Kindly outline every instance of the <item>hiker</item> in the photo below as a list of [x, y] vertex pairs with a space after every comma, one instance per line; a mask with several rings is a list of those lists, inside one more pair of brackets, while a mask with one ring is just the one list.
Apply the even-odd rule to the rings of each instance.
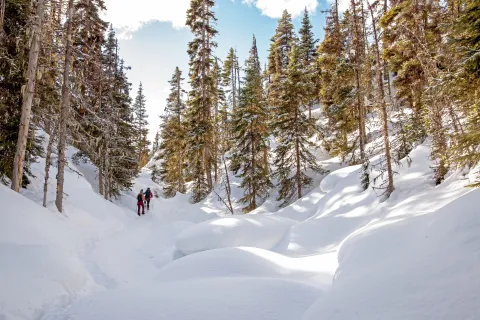
[[[143, 188], [137, 196], [137, 202], [138, 212], [138, 216], [145, 215], [145, 209], [144, 205], [145, 197], [143, 193]], [[142, 213], [140, 213], [140, 208], [142, 208]]]
[[147, 188], [146, 192], [145, 193], [145, 198], [147, 206], [147, 210], [149, 210], [150, 201], [153, 196], [152, 192], [151, 192], [150, 188]]

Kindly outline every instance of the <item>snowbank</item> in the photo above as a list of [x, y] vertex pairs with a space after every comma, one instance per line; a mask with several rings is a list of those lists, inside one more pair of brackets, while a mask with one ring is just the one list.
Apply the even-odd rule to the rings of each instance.
[[157, 287], [128, 288], [94, 295], [82, 300], [71, 307], [63, 318], [71, 320], [103, 320], [107, 319], [124, 320], [213, 320], [244, 320], [251, 319], [274, 320], [287, 320], [300, 319], [305, 310], [322, 292], [318, 289], [306, 284], [288, 280], [272, 279], [227, 278], [207, 279], [167, 283]]
[[193, 279], [228, 277], [247, 277], [291, 279], [300, 281], [324, 288], [330, 287], [332, 278], [337, 266], [336, 255], [321, 255], [302, 258], [291, 258], [263, 249], [243, 247], [236, 248], [225, 248], [206, 251], [190, 255], [169, 264], [162, 269], [156, 279], [157, 283], [177, 281], [189, 281]]
[[77, 240], [75, 233], [69, 235], [70, 231], [64, 224], [65, 216], [56, 215], [0, 184], [0, 202], [2, 206], [0, 217], [0, 319], [33, 319], [38, 317], [46, 306], [68, 303], [83, 292], [92, 291], [95, 285], [86, 269], [77, 255], [73, 254], [70, 245]]
[[448, 319], [477, 319], [480, 315], [480, 268], [480, 218], [477, 205], [480, 194], [480, 190], [474, 190], [432, 213], [411, 213], [402, 217], [392, 217], [383, 221], [369, 225], [347, 239], [340, 249], [339, 258], [340, 266], [332, 289], [329, 294], [319, 300], [305, 315], [304, 320], [325, 319]]
[[290, 219], [280, 217], [255, 215], [257, 216], [235, 216], [215, 219], [201, 223], [190, 228], [179, 234], [176, 240], [176, 247], [183, 253], [188, 255], [197, 252], [219, 248], [245, 246], [266, 249], [272, 249], [281, 241], [289, 230], [296, 222]]

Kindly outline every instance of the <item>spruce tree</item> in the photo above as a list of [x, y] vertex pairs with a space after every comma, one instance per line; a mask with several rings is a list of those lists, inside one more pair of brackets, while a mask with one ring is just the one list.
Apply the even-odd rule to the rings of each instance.
[[[0, 158], [0, 182], [7, 184], [13, 175], [13, 165], [17, 148], [18, 136], [21, 118], [22, 102], [22, 87], [27, 81], [26, 77], [27, 71], [29, 47], [29, 43], [28, 30], [30, 26], [29, 22], [33, 11], [32, 1], [22, 0], [17, 1], [5, 1], [5, 5], [2, 36], [0, 35], [0, 112], [0, 148], [2, 155]], [[34, 124], [30, 123], [28, 130], [28, 134], [23, 167], [23, 173], [21, 179], [21, 186], [25, 187], [29, 184], [30, 168], [30, 163], [34, 161], [41, 151], [38, 138], [34, 135]]]
[[232, 112], [235, 110], [238, 104], [240, 85], [240, 79], [238, 79], [237, 71], [238, 67], [238, 58], [235, 49], [231, 48], [224, 62], [221, 76], [222, 76], [222, 85], [228, 88], [225, 93], [227, 94], [227, 98], [230, 104]]
[[186, 193], [185, 187], [184, 174], [187, 131], [185, 124], [184, 114], [186, 106], [184, 100], [185, 91], [182, 83], [184, 79], [181, 72], [177, 66], [170, 82], [170, 93], [167, 99], [167, 105], [162, 116], [162, 123], [160, 127], [160, 135], [159, 154], [156, 160], [161, 160], [159, 171], [159, 175], [161, 179], [165, 184], [164, 191], [166, 196], [173, 197], [177, 192]]
[[349, 142], [349, 136], [357, 129], [356, 115], [353, 96], [354, 88], [354, 69], [347, 55], [348, 47], [347, 48], [349, 12], [345, 12], [343, 20], [340, 22], [336, 4], [333, 4], [326, 21], [325, 36], [317, 51], [318, 59], [318, 66], [320, 70], [319, 84], [320, 88], [319, 95], [323, 113], [327, 121], [321, 128], [322, 139], [326, 150], [333, 156], [339, 156], [343, 161], [356, 162], [355, 156], [356, 142]]
[[216, 20], [213, 10], [215, 2], [211, 0], [192, 0], [191, 5], [187, 13], [187, 24], [190, 28], [194, 38], [188, 45], [188, 52], [190, 59], [190, 81], [191, 87], [186, 114], [188, 130], [187, 139], [189, 164], [193, 182], [193, 192], [192, 201], [198, 202], [207, 196], [213, 187], [212, 170], [212, 129], [212, 111], [215, 97], [215, 78], [212, 71], [213, 54], [212, 50], [216, 45], [213, 39], [217, 33], [214, 27]]
[[275, 168], [274, 176], [278, 179], [279, 191], [278, 201], [283, 201], [281, 206], [286, 206], [294, 199], [298, 199], [302, 197], [304, 188], [311, 185], [313, 179], [305, 172], [310, 171], [320, 173], [325, 172], [317, 163], [315, 157], [311, 151], [317, 147], [310, 140], [311, 135], [310, 124], [307, 117], [302, 111], [302, 109], [308, 101], [308, 95], [305, 94], [305, 82], [306, 77], [301, 59], [300, 50], [297, 46], [293, 46], [289, 56], [289, 62], [286, 71], [286, 78], [282, 85], [276, 115], [272, 123], [275, 131], [278, 145], [275, 150], [275, 158], [274, 162]]
[[142, 83], [140, 83], [136, 98], [133, 107], [135, 118], [135, 125], [138, 137], [137, 138], [137, 144], [138, 164], [139, 168], [143, 167], [148, 161], [148, 156], [149, 152], [148, 147], [150, 143], [147, 138], [149, 130], [147, 126], [149, 125], [147, 120], [148, 116], [146, 112], [146, 100], [145, 96], [143, 92], [143, 87]]
[[304, 16], [302, 22], [302, 26], [299, 31], [300, 40], [299, 43], [299, 48], [302, 61], [305, 69], [304, 73], [310, 77], [307, 80], [306, 92], [310, 96], [310, 100], [308, 104], [309, 119], [312, 119], [312, 109], [313, 105], [317, 99], [318, 95], [316, 91], [315, 81], [316, 73], [315, 74], [316, 68], [315, 60], [316, 54], [316, 43], [319, 41], [315, 39], [312, 29], [314, 27], [312, 26], [307, 8], [305, 8]]
[[[268, 95], [269, 99], [268, 102], [270, 106], [277, 106], [280, 102], [280, 98], [283, 82], [286, 81], [286, 72], [289, 62], [289, 55], [293, 46], [297, 44], [298, 40], [294, 28], [291, 15], [285, 10], [278, 23], [275, 34], [273, 37], [268, 59], [269, 63], [268, 70], [275, 73], [270, 75], [271, 81], [268, 87]], [[274, 108], [271, 117], [276, 117], [275, 110], [280, 110]], [[274, 130], [272, 134], [276, 134]]]
[[245, 64], [245, 72], [244, 85], [241, 91], [239, 108], [234, 112], [234, 135], [236, 144], [234, 148], [240, 168], [240, 174], [238, 175], [242, 180], [240, 187], [244, 189], [244, 196], [239, 200], [247, 205], [242, 209], [246, 212], [256, 209], [260, 201], [268, 196], [268, 190], [271, 186], [268, 167], [265, 167], [264, 156], [265, 152], [268, 148], [268, 127], [266, 123], [267, 113], [266, 103], [263, 91], [262, 80], [262, 75], [255, 36], [254, 36], [250, 55]]

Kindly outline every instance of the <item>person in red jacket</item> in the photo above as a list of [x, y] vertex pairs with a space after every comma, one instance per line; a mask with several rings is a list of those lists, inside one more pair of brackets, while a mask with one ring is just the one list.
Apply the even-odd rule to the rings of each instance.
[[[137, 202], [138, 212], [138, 216], [145, 215], [145, 209], [144, 205], [145, 197], [143, 193], [143, 188], [137, 196]], [[140, 208], [142, 208], [142, 213], [140, 213]]]

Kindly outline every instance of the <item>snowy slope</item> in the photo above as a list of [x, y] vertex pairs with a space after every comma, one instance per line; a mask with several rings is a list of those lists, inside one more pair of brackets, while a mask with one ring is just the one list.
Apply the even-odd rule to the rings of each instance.
[[[105, 201], [99, 194], [95, 167], [90, 164], [69, 165], [66, 175], [65, 215], [57, 214], [53, 204], [55, 185], [51, 182], [47, 209], [40, 206], [43, 189], [43, 159], [32, 167], [36, 176], [31, 186], [20, 195], [0, 185], [0, 262], [0, 320], [39, 320], [150, 319], [181, 320], [196, 319], [261, 320], [366, 319], [480, 319], [480, 240], [479, 191], [464, 188], [469, 177], [452, 171], [443, 184], [433, 186], [428, 141], [411, 152], [411, 166], [405, 161], [395, 168], [395, 193], [384, 203], [374, 190], [363, 191], [359, 183], [359, 166], [340, 168], [337, 159], [321, 159], [332, 171], [326, 178], [316, 177], [316, 183], [305, 197], [280, 210], [274, 194], [258, 209], [249, 216], [225, 216], [225, 207], [214, 194], [200, 204], [190, 204], [187, 195], [179, 195], [171, 199], [155, 198], [146, 216], [136, 217], [135, 194], [141, 189], [161, 190], [161, 186], [150, 181], [148, 168], [134, 181], [134, 189], [113, 202]], [[241, 196], [237, 181], [232, 176], [234, 199]], [[72, 155], [76, 149], [70, 148], [67, 154]]]

